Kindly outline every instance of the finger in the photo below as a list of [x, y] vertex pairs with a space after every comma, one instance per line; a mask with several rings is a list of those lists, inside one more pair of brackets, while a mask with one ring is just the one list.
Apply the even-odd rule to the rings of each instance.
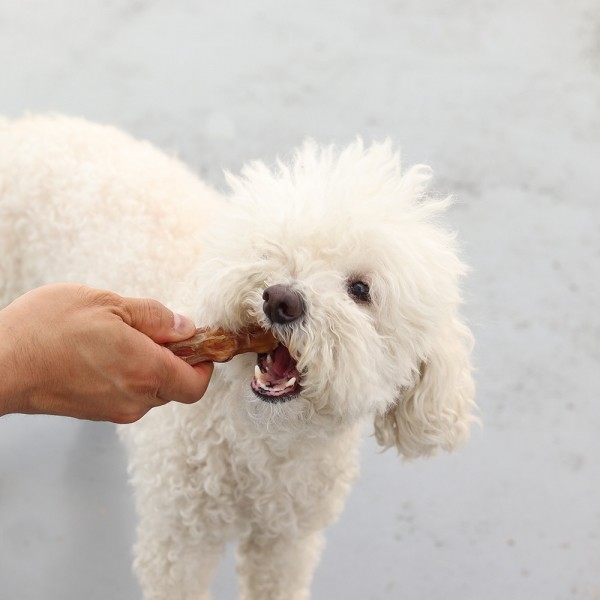
[[161, 399], [189, 404], [198, 401], [205, 393], [213, 372], [213, 363], [201, 363], [192, 367], [165, 348], [160, 348], [164, 368], [157, 395]]
[[193, 335], [196, 329], [194, 323], [187, 317], [173, 312], [158, 301], [150, 299], [122, 298], [119, 308], [121, 317], [127, 324], [146, 335], [158, 343], [178, 341], [187, 339]]

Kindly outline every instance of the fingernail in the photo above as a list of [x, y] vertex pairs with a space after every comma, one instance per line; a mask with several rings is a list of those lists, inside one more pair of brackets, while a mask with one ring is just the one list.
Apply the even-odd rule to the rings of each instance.
[[187, 317], [178, 313], [174, 313], [174, 322], [173, 329], [179, 334], [185, 336], [191, 336], [195, 331], [195, 325], [193, 321]]

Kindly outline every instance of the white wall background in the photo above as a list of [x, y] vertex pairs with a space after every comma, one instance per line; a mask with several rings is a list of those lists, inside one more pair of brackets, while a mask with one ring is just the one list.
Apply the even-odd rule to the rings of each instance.
[[[0, 113], [15, 117], [26, 111], [57, 111], [115, 124], [180, 156], [213, 184], [223, 188], [222, 167], [235, 171], [247, 160], [285, 154], [308, 134], [323, 142], [389, 137], [402, 147], [405, 163], [428, 162], [436, 171], [435, 189], [459, 198], [450, 216], [465, 244], [465, 256], [474, 269], [468, 282], [466, 311], [477, 336], [478, 397], [483, 423], [463, 452], [403, 466], [391, 453], [380, 455], [370, 439], [362, 452], [363, 474], [340, 521], [328, 531], [328, 545], [314, 583], [314, 600], [557, 600], [600, 599], [600, 4], [597, 0], [307, 0], [219, 0], [0, 0]], [[111, 426], [47, 417], [10, 416], [0, 419], [0, 597], [4, 600], [138, 600], [139, 592], [129, 568], [134, 519], [123, 454]], [[214, 585], [218, 600], [234, 599], [236, 594], [231, 552]]]

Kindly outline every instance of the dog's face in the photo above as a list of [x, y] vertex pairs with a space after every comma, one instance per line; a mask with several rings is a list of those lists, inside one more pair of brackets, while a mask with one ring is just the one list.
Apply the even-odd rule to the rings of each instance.
[[316, 430], [352, 423], [368, 415], [376, 417], [376, 436], [385, 447], [394, 445], [407, 456], [432, 453], [439, 446], [450, 449], [466, 436], [472, 393], [469, 360], [470, 334], [456, 317], [460, 298], [457, 281], [464, 270], [454, 251], [452, 237], [433, 222], [445, 203], [424, 202], [422, 196], [429, 173], [425, 167], [417, 167], [401, 176], [398, 159], [386, 144], [365, 148], [358, 142], [337, 155], [332, 149], [319, 149], [308, 143], [298, 153], [290, 168], [280, 164], [274, 173], [258, 162], [243, 170], [243, 178], [230, 180], [234, 192], [232, 202], [211, 232], [206, 260], [198, 272], [201, 322], [236, 329], [254, 322], [272, 330], [282, 345], [269, 355], [242, 355], [226, 366], [226, 374], [239, 388], [252, 416], [265, 423]]

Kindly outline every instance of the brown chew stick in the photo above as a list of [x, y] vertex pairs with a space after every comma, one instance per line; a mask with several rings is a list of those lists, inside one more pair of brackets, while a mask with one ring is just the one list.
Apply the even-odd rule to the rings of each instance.
[[168, 349], [191, 365], [206, 361], [219, 362], [227, 362], [238, 354], [247, 352], [266, 353], [272, 351], [279, 343], [270, 332], [256, 326], [244, 328], [237, 333], [229, 332], [219, 328], [215, 329], [203, 328], [197, 329], [195, 335], [190, 339], [178, 342], [164, 344]]

